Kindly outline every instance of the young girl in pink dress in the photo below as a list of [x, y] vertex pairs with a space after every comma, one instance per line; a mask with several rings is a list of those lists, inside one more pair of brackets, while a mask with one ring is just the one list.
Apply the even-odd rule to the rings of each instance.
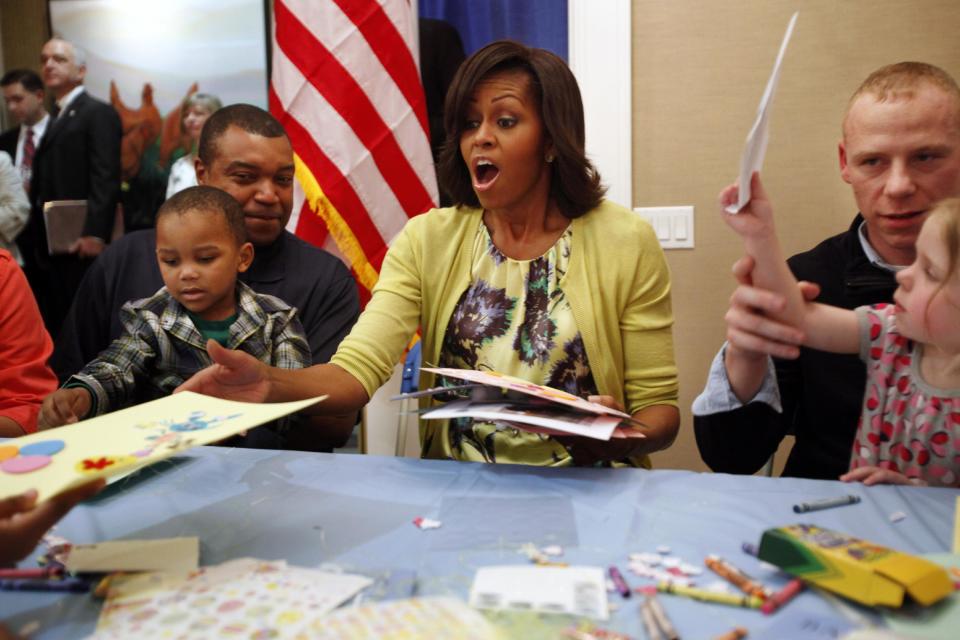
[[[883, 304], [849, 310], [805, 301], [783, 259], [774, 227], [771, 205], [756, 173], [751, 182], [752, 201], [737, 214], [723, 214], [727, 223], [743, 237], [747, 252], [756, 262], [752, 273], [754, 285], [783, 294], [788, 302], [779, 318], [803, 330], [805, 346], [838, 353], [858, 353], [867, 366], [867, 383], [860, 421], [852, 452], [850, 470], [840, 480], [876, 483], [913, 484], [960, 487], [960, 199], [946, 199], [931, 210], [916, 241], [916, 258], [910, 266], [898, 272], [894, 304]], [[732, 185], [720, 193], [722, 207], [737, 202], [738, 186]], [[732, 388], [736, 389], [736, 372], [730, 371]]]

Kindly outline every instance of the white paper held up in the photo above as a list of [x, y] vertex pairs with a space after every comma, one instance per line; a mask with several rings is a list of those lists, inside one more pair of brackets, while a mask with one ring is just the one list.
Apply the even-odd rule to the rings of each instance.
[[793, 32], [799, 13], [795, 12], [790, 19], [775, 62], [774, 66], [759, 104], [755, 120], [751, 129], [747, 136], [745, 145], [741, 160], [738, 182], [739, 186], [739, 194], [738, 203], [727, 206], [725, 212], [736, 215], [751, 199], [750, 181], [753, 173], [759, 171], [762, 167], [769, 138], [769, 120], [774, 95], [776, 90], [785, 53]]

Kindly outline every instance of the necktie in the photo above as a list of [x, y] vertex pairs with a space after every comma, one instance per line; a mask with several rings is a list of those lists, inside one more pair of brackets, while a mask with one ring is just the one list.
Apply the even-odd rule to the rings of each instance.
[[29, 192], [29, 184], [32, 172], [32, 164], [36, 149], [34, 137], [34, 132], [31, 126], [27, 126], [20, 169], [25, 189]]

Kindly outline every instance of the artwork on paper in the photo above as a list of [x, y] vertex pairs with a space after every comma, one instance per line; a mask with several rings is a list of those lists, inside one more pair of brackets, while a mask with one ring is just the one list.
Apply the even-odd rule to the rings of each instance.
[[561, 404], [583, 412], [618, 416], [624, 418], [630, 418], [629, 414], [595, 403], [561, 390], [533, 383], [519, 378], [496, 372], [446, 368], [429, 368], [425, 367], [421, 370], [444, 376], [456, 378], [488, 386], [499, 387], [509, 391], [513, 391], [528, 395], [541, 400]]
[[37, 490], [41, 501], [68, 489], [99, 477], [107, 477], [158, 461], [195, 446], [213, 443], [300, 410], [323, 399], [317, 398], [294, 402], [260, 404], [224, 400], [190, 392], [184, 392], [69, 425], [9, 440], [0, 445], [0, 499], [19, 494], [31, 489]]
[[469, 418], [486, 421], [499, 421], [513, 423], [518, 428], [535, 431], [547, 435], [579, 435], [602, 440], [609, 440], [621, 421], [619, 417], [571, 411], [540, 403], [532, 406], [528, 403], [508, 403], [457, 401], [451, 402], [421, 414], [423, 419], [446, 419]]

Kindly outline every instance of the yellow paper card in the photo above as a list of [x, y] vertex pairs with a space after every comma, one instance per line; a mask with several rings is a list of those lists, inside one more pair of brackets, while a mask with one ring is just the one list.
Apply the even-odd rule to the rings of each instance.
[[72, 546], [65, 562], [66, 569], [71, 573], [90, 572], [103, 573], [121, 571], [131, 572], [146, 571], [191, 571], [197, 569], [199, 561], [199, 539], [195, 537], [181, 537], [177, 538], [110, 541]]
[[285, 403], [249, 403], [224, 400], [190, 392], [177, 394], [63, 427], [33, 434], [4, 442], [4, 453], [0, 460], [0, 499], [35, 489], [42, 501], [65, 490], [97, 478], [109, 476], [161, 460], [192, 447], [213, 443], [300, 410], [324, 399], [325, 397]]

